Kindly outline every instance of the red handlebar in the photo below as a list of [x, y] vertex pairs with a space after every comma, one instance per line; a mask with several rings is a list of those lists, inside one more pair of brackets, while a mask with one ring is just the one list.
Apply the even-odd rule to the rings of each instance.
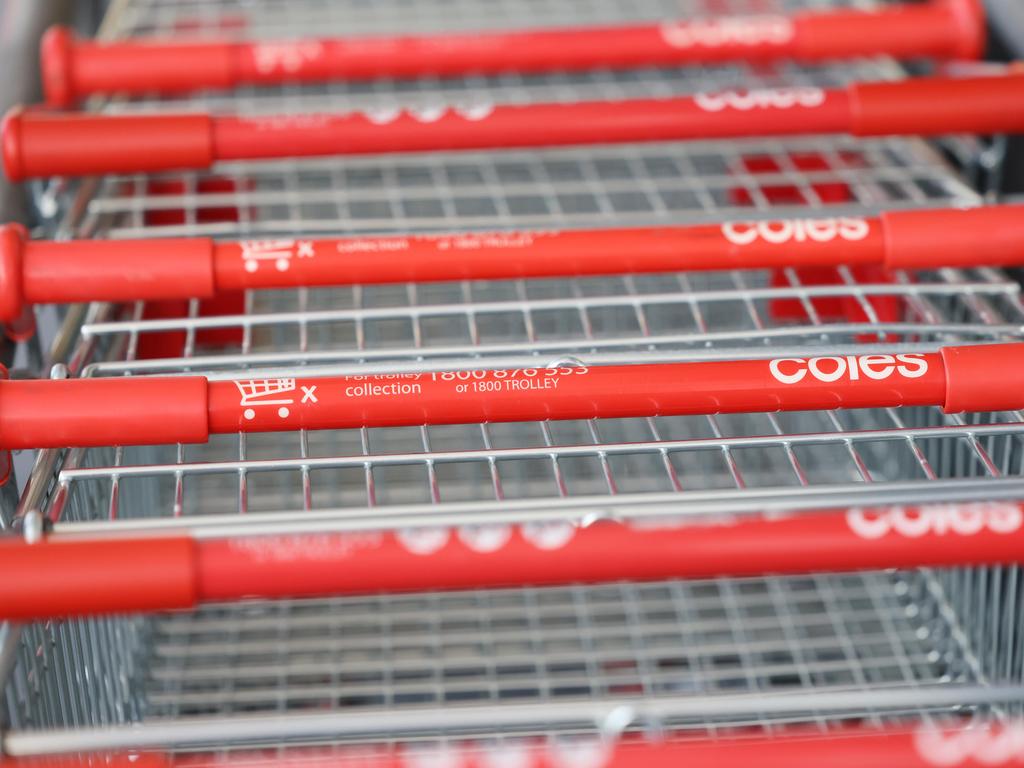
[[[823, 732], [818, 728], [792, 725], [781, 731], [722, 733], [710, 738], [692, 736], [651, 740], [639, 738], [565, 740], [521, 738], [488, 745], [470, 738], [447, 741], [433, 751], [430, 744], [335, 746], [325, 748], [296, 746], [285, 750], [234, 750], [215, 753], [179, 753], [174, 755], [151, 752], [98, 756], [86, 764], [100, 764], [114, 768], [422, 768], [426, 765], [454, 768], [486, 768], [496, 766], [516, 766], [520, 768], [566, 768], [570, 766], [599, 766], [613, 768], [817, 768], [826, 763], [831, 768], [934, 768], [941, 766], [1000, 768], [1019, 765], [1024, 741], [1024, 722], [1015, 719], [941, 727], [926, 725], [847, 726]], [[0, 768], [79, 768], [90, 756], [56, 757], [37, 759], [0, 758]]]
[[76, 40], [69, 30], [59, 27], [49, 30], [42, 45], [41, 64], [47, 103], [65, 108], [89, 95], [113, 93], [178, 93], [207, 88], [230, 88], [240, 85], [378, 78], [404, 78], [580, 70], [602, 67], [672, 66], [741, 60], [760, 61], [785, 58], [806, 62], [880, 54], [898, 57], [976, 58], [982, 52], [985, 34], [984, 14], [979, 0], [935, 0], [923, 6], [899, 6], [871, 12], [848, 10], [769, 16], [734, 17], [623, 26], [409, 37], [345, 38], [260, 42], [154, 40], [104, 43]]
[[0, 583], [0, 620], [29, 620], [100, 613], [192, 608], [204, 601], [238, 600], [244, 597], [274, 598], [443, 589], [473, 589], [534, 585], [873, 569], [1018, 563], [1024, 550], [1024, 510], [1016, 503], [975, 504], [812, 513], [767, 519], [741, 518], [728, 522], [681, 522], [677, 519], [639, 524], [604, 521], [581, 528], [570, 522], [471, 525], [453, 529], [432, 527], [390, 531], [219, 539], [163, 538], [53, 539], [33, 544], [11, 539], [0, 541], [5, 577]]
[[970, 78], [941, 78], [854, 84], [841, 89], [825, 90], [810, 86], [709, 94], [667, 99], [471, 107], [241, 118], [204, 115], [113, 116], [10, 111], [3, 122], [3, 154], [7, 175], [12, 181], [35, 177], [207, 168], [221, 160], [493, 148], [555, 146], [580, 144], [850, 132], [858, 136], [901, 134], [932, 135], [951, 133], [1010, 133], [1024, 130], [1024, 73]]
[[1016, 410], [1024, 407], [1024, 343], [945, 347], [935, 354], [902, 353], [594, 367], [574, 366], [305, 378], [259, 378], [213, 382], [199, 376], [25, 381], [0, 381], [0, 449], [204, 442], [211, 433], [225, 433], [560, 419], [610, 418], [921, 405], [942, 406], [947, 412]]
[[26, 303], [206, 298], [220, 291], [301, 286], [591, 275], [598, 274], [872, 264], [888, 268], [924, 268], [948, 266], [1004, 266], [1024, 264], [1024, 204], [975, 208], [887, 212], [878, 217], [799, 219], [678, 227], [565, 231], [474, 233], [411, 236], [395, 235], [313, 240], [275, 240], [217, 243], [205, 238], [188, 239], [60, 242], [30, 241], [18, 225], [0, 226], [0, 321], [16, 319]]

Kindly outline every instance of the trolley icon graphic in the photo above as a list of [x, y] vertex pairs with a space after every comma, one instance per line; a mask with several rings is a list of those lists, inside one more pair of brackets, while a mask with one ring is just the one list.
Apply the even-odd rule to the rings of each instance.
[[241, 396], [239, 406], [245, 408], [243, 415], [246, 420], [251, 420], [255, 418], [257, 407], [278, 406], [277, 415], [282, 419], [286, 418], [290, 412], [288, 405], [294, 404], [294, 399], [280, 397], [296, 391], [296, 380], [292, 378], [280, 379], [254, 379], [234, 382]]
[[250, 273], [255, 273], [263, 262], [272, 262], [278, 271], [283, 272], [288, 271], [292, 258], [309, 258], [313, 256], [313, 246], [311, 242], [305, 241], [297, 242], [293, 240], [268, 240], [266, 241], [243, 241], [239, 244], [245, 270]]

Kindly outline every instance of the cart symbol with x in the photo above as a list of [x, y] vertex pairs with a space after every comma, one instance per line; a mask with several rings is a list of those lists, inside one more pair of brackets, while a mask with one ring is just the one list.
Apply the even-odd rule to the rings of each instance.
[[281, 396], [296, 392], [296, 378], [281, 378], [279, 379], [256, 379], [234, 382], [240, 393], [241, 397], [239, 405], [245, 408], [243, 415], [245, 419], [252, 420], [256, 414], [255, 407], [278, 406], [277, 415], [284, 420], [290, 413], [288, 406], [294, 404], [294, 399], [290, 397], [286, 398]]
[[243, 241], [239, 243], [245, 270], [251, 273], [256, 272], [262, 262], [273, 262], [277, 270], [281, 272], [288, 271], [292, 258], [312, 258], [314, 254], [313, 242], [307, 241], [281, 240], [266, 240], [264, 241]]

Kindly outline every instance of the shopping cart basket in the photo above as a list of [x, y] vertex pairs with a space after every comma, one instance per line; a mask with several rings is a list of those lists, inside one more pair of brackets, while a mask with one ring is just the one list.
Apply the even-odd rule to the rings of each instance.
[[[828, 734], [852, 718], [867, 727], [961, 723], [1020, 714], [1019, 575], [1014, 567], [995, 566], [557, 585], [220, 603], [191, 612], [29, 624], [5, 636], [7, 751], [10, 755], [140, 749], [216, 761], [258, 744], [266, 761], [302, 754], [302, 745], [382, 743], [390, 754], [441, 761], [472, 747], [501, 760], [532, 738], [582, 760], [598, 736], [658, 744], [659, 735], [728, 737], [744, 727], [773, 734], [796, 722]], [[694, 524], [802, 510], [1010, 502], [1021, 497], [1019, 413], [948, 414], [924, 406], [708, 417], [661, 417], [220, 435], [203, 444], [42, 451], [13, 524], [30, 541], [157, 534], [293, 536], [308, 555], [311, 537], [412, 528], [423, 546], [451, 527], [483, 526], [477, 541], [493, 541], [487, 522], [544, 520], [552, 537], [601, 515], [653, 525], [680, 516]], [[845, 355], [1016, 340], [1023, 315], [1018, 286], [991, 268], [961, 268], [909, 274], [842, 268], [819, 273], [789, 270], [250, 291], [237, 308], [212, 314], [200, 301], [89, 307], [61, 376], [109, 381], [127, 374], [192, 374], [223, 382], [300, 380], [310, 367], [337, 376], [448, 370], [727, 359], [758, 353], [800, 358], [825, 348]], [[795, 140], [671, 143], [563, 150], [220, 164], [217, 178], [110, 176], [83, 190], [66, 223], [79, 236], [213, 235], [255, 241], [339, 229], [345, 234], [619, 223], [649, 225], [799, 212], [870, 214], [878, 210], [979, 202], [929, 146], [910, 139], [806, 138]], [[469, 81], [458, 87], [494, 97], [641, 95], [687, 88], [695, 73], [650, 71], [629, 76], [595, 72], [572, 84], [558, 77]], [[196, 105], [301, 110], [319, 101], [356, 106], [397, 97], [342, 85], [329, 91], [282, 88], [198, 97]], [[899, 72], [886, 62], [859, 62], [847, 67], [766, 71], [740, 67], [698, 73], [715, 82], [832, 84]], [[108, 34], [183, 23], [184, 9], [138, 5], [109, 22]], [[220, 29], [232, 23], [215, 6], [195, 22]], [[290, 11], [288, 31], [317, 22]], [[247, 23], [275, 25], [270, 7]], [[451, 84], [409, 98], [450, 96]], [[77, 334], [81, 314], [71, 313], [66, 330]]]

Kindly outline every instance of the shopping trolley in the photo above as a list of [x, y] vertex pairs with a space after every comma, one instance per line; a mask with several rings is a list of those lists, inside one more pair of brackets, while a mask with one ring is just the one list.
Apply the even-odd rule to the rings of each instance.
[[[341, 759], [351, 750], [376, 750], [383, 761], [522, 761], [523, 746], [600, 764], [617, 745], [670, 749], [692, 736], [759, 749], [764, 734], [791, 735], [815, 754], [816, 737], [845, 727], [910, 731], [914, 760], [940, 737], [921, 724], [949, 727], [1021, 714], [1019, 572], [1013, 566], [747, 574], [743, 576], [505, 585], [503, 589], [403, 590], [289, 600], [228, 600], [185, 612], [31, 623], [5, 630], [5, 749], [9, 755], [146, 750], [143, 761]], [[912, 530], [921, 518], [952, 531], [1009, 524], [1020, 496], [1021, 420], [1016, 411], [963, 414], [918, 407], [692, 416], [231, 433], [199, 443], [43, 450], [12, 523], [27, 540], [49, 543], [171, 535], [214, 543], [244, 536], [247, 557], [277, 566], [336, 541], [365, 542], [381, 531], [424, 551], [452, 544], [454, 529], [484, 550], [503, 538], [502, 525], [537, 527], [546, 543], [625, 522], [655, 540], [665, 531], [823, 520], [852, 512], [870, 530]], [[910, 274], [859, 267], [610, 275], [565, 279], [343, 286], [250, 291], [228, 306], [166, 300], [72, 311], [58, 347], [72, 350], [53, 377], [74, 384], [198, 377], [223, 386], [244, 421], [241, 398], [283, 400], [253, 415], [272, 422], [297, 404], [308, 373], [327, 377], [805, 357], [817, 354], [934, 354], [939, 348], [1017, 340], [1023, 312], [1018, 285], [993, 268], [962, 266]], [[403, 157], [222, 163], [211, 176], [109, 176], [86, 186], [56, 235], [152, 236], [201, 235], [258, 241], [324, 232], [363, 234], [624, 225], [644, 226], [828, 214], [867, 215], [886, 209], [974, 205], [977, 196], [929, 146], [914, 139], [809, 138], [640, 144], [556, 150], [421, 154]], [[509, 101], [653, 95], [695, 90], [692, 84], [829, 85], [901, 74], [889, 61], [861, 61], [843, 67], [596, 72], [572, 82], [558, 76], [459, 81], [409, 95], [414, 105], [468, 94]], [[398, 93], [342, 85], [326, 90], [283, 87], [198, 96], [194, 105], [256, 111], [395, 104]], [[244, 23], [216, 5], [190, 20], [188, 6], [127, 5], [107, 22], [109, 35]], [[256, 7], [245, 23], [313, 35], [318, 19]], [[472, 25], [474, 4], [459, 14], [411, 11], [405, 21]], [[980, 741], [952, 735], [965, 754], [988, 754]], [[111, 113], [180, 105], [108, 104]], [[594, 4], [604, 21], [623, 7]]]

